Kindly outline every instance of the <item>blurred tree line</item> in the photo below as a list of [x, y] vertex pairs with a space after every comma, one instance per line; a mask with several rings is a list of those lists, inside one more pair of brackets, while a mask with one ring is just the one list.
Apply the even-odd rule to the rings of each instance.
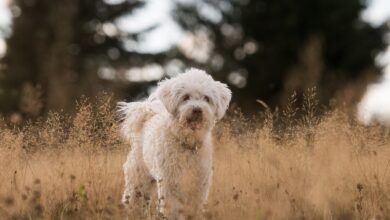
[[[115, 28], [115, 20], [145, 6], [145, 1], [126, 0], [114, 2], [101, 0], [69, 0], [60, 2], [48, 0], [15, 0], [13, 4], [14, 20], [11, 36], [7, 39], [8, 51], [2, 62], [4, 66], [0, 74], [0, 111], [5, 113], [18, 112], [33, 116], [52, 109], [63, 109], [67, 111], [73, 108], [76, 99], [82, 95], [93, 97], [103, 90], [113, 91], [118, 97], [129, 99], [145, 95], [148, 88], [157, 82], [129, 82], [120, 77], [109, 80], [99, 78], [97, 73], [102, 66], [109, 66], [121, 73], [130, 68], [139, 67], [158, 62], [162, 66], [168, 65], [173, 59], [181, 61], [184, 65], [204, 68], [218, 80], [228, 82], [234, 93], [234, 101], [247, 112], [256, 111], [256, 99], [261, 99], [272, 106], [284, 103], [291, 92], [296, 91], [300, 94], [307, 88], [317, 86], [320, 100], [324, 105], [349, 83], [355, 82], [363, 77], [377, 74], [381, 71], [375, 66], [375, 56], [385, 48], [384, 34], [387, 30], [385, 26], [373, 27], [361, 20], [360, 15], [366, 4], [363, 0], [302, 0], [298, 1], [246, 0], [209, 0], [195, 1], [171, 0], [175, 7], [172, 15], [184, 30], [193, 33], [206, 33], [207, 39], [199, 38], [200, 41], [210, 40], [208, 59], [195, 59], [177, 46], [161, 53], [141, 53], [127, 49], [124, 43], [126, 39], [138, 40], [142, 32], [147, 32], [154, 27], [135, 33], [126, 33]], [[208, 9], [199, 5], [204, 3], [220, 19], [207, 18]], [[170, 38], [169, 34], [160, 38]]]

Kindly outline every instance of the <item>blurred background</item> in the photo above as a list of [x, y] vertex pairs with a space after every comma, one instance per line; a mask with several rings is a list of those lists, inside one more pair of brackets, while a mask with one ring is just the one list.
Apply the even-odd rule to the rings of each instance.
[[153, 91], [157, 82], [165, 77], [173, 76], [192, 66], [205, 69], [216, 79], [227, 83], [233, 91], [233, 105], [241, 108], [244, 113], [249, 114], [260, 111], [261, 107], [255, 100], [261, 100], [271, 107], [284, 106], [292, 93], [296, 90], [298, 102], [304, 91], [315, 86], [321, 105], [330, 106], [342, 103], [359, 106], [359, 115], [366, 124], [375, 119], [385, 120], [390, 118], [390, 67], [386, 74], [386, 66], [390, 61], [390, 52], [386, 52], [390, 41], [389, 28], [390, 0], [301, 0], [297, 1], [249, 0], [72, 0], [63, 1], [41, 0], [0, 0], [0, 111], [3, 115], [21, 118], [32, 118], [53, 110], [74, 111], [75, 101], [83, 95], [94, 100], [103, 90], [111, 93], [119, 100], [135, 100], [146, 96]]

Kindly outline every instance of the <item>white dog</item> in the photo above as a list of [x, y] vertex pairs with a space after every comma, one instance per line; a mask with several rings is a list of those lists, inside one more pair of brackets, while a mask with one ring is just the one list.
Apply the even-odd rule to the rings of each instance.
[[129, 208], [134, 218], [142, 213], [143, 200], [148, 200], [157, 186], [157, 194], [159, 201], [159, 211], [166, 219], [185, 219], [199, 216], [206, 202], [212, 178], [212, 161], [213, 147], [211, 131], [217, 121], [223, 117], [231, 99], [231, 92], [225, 84], [215, 81], [204, 71], [192, 68], [173, 78], [160, 82], [155, 92], [146, 100], [141, 102], [119, 103], [120, 112], [124, 114], [124, 120], [122, 126], [122, 134], [131, 144], [132, 148], [124, 165], [125, 189], [123, 196], [123, 202]]

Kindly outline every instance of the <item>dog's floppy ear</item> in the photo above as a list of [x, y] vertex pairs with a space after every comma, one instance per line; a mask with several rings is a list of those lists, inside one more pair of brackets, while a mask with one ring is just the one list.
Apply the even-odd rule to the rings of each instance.
[[156, 92], [157, 97], [163, 104], [169, 113], [174, 114], [176, 111], [176, 107], [175, 98], [173, 92], [174, 79], [166, 79], [158, 83], [158, 88]]
[[217, 90], [217, 96], [218, 98], [216, 104], [216, 116], [218, 120], [222, 119], [225, 114], [225, 113], [228, 108], [231, 98], [232, 95], [230, 90], [227, 86], [226, 84], [219, 82], [215, 82]]

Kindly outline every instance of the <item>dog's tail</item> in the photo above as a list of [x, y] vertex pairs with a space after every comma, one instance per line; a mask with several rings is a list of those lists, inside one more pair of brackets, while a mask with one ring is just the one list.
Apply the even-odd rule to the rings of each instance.
[[118, 112], [120, 115], [122, 121], [121, 126], [121, 133], [123, 137], [126, 141], [135, 142], [134, 137], [139, 137], [145, 122], [149, 119], [156, 114], [150, 107], [150, 103], [147, 101], [133, 102], [128, 103], [124, 102], [118, 102], [117, 106], [118, 108]]

